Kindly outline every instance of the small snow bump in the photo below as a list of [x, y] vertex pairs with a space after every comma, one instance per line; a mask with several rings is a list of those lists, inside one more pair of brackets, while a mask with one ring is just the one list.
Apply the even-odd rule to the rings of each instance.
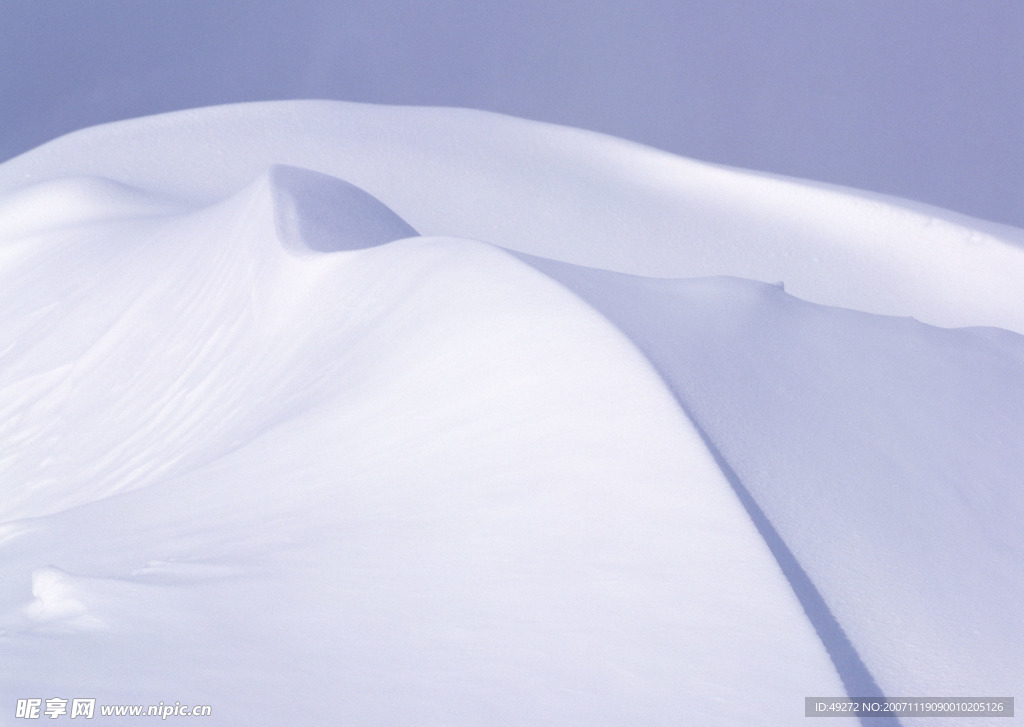
[[35, 622], [76, 631], [101, 629], [105, 625], [101, 620], [89, 614], [88, 609], [81, 599], [81, 589], [75, 577], [58, 568], [50, 566], [32, 571], [32, 594], [36, 599], [24, 608], [25, 615]]
[[0, 239], [15, 239], [56, 229], [96, 222], [184, 212], [185, 206], [176, 200], [157, 197], [141, 190], [111, 179], [99, 177], [65, 177], [26, 186], [0, 200]]

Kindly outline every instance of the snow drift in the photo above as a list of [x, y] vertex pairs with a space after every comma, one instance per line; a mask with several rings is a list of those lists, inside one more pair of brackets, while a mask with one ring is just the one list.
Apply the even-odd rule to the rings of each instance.
[[560, 724], [783, 724], [801, 720], [804, 696], [1017, 695], [1024, 633], [1014, 615], [1024, 596], [1021, 473], [1024, 469], [1024, 232], [876, 196], [703, 165], [593, 134], [468, 111], [289, 102], [198, 110], [93, 128], [62, 138], [0, 166], [0, 488], [0, 650], [0, 699], [95, 697], [102, 703], [210, 703], [217, 724], [458, 723]]

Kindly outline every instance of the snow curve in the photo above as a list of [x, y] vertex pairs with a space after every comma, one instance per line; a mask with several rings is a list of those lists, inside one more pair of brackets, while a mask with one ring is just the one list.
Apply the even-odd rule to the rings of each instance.
[[[409, 231], [393, 213], [344, 182], [297, 170], [271, 169], [220, 202], [179, 215], [84, 225], [46, 233], [3, 276], [0, 317], [16, 334], [0, 356], [3, 538], [0, 548], [0, 621], [0, 698], [85, 692], [105, 703], [155, 703], [169, 697], [214, 706], [218, 724], [448, 723], [617, 724], [627, 717], [649, 724], [777, 724], [792, 715], [803, 692], [836, 693], [842, 688], [800, 606], [709, 453], [648, 362], [614, 326], [563, 287], [493, 245], [455, 238], [389, 237]], [[341, 697], [328, 714], [319, 708], [327, 693]]]
[[381, 200], [422, 234], [473, 238], [525, 253], [596, 268], [655, 277], [678, 278], [726, 275], [774, 283], [783, 280], [791, 293], [808, 301], [887, 315], [910, 316], [937, 326], [997, 326], [1024, 334], [1024, 304], [1019, 281], [1024, 279], [1024, 231], [881, 195], [697, 162], [600, 134], [465, 109], [394, 107], [327, 101], [292, 101], [246, 104], [191, 110], [98, 126], [62, 137], [0, 165], [0, 196], [46, 179], [87, 175], [111, 178], [155, 194], [206, 205], [229, 196], [275, 163], [302, 167], [347, 180]]
[[[794, 588], [841, 661], [861, 660], [887, 695], [992, 691], [1012, 695], [1022, 689], [1018, 655], [1024, 652], [1024, 629], [1017, 618], [1024, 579], [1024, 493], [1019, 486], [1024, 459], [1024, 337], [997, 329], [939, 329], [909, 320], [824, 308], [790, 297], [779, 287], [735, 279], [659, 280], [593, 270], [524, 256], [525, 261], [566, 285], [613, 321], [651, 360], [732, 473], [769, 542], [778, 536], [780, 565], [791, 556], [799, 567]], [[830, 611], [814, 616], [820, 598]], [[838, 623], [846, 635], [828, 637]], [[847, 654], [846, 637], [858, 654]]]
[[[7, 650], [0, 697], [87, 686], [111, 702], [164, 700], [169, 686], [220, 706], [223, 724], [326, 723], [312, 705], [340, 688], [344, 706], [329, 722], [568, 724], [777, 724], [800, 720], [804, 697], [865, 689], [889, 694], [1018, 694], [1024, 635], [1015, 620], [1024, 586], [1019, 474], [1024, 468], [1023, 232], [876, 195], [704, 165], [594, 134], [464, 110], [389, 108], [329, 102], [285, 102], [182, 112], [82, 130], [0, 166], [0, 547], [0, 648]], [[281, 663], [303, 665], [282, 678]]]
[[0, 244], [44, 232], [91, 223], [179, 213], [187, 208], [178, 200], [148, 194], [139, 189], [107, 178], [93, 177], [69, 177], [50, 180], [30, 185], [0, 199]]

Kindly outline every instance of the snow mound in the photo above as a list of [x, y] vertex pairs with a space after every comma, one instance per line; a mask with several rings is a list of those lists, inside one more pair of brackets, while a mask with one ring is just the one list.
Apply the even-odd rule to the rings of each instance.
[[[795, 694], [842, 691], [827, 654], [715, 462], [646, 359], [608, 321], [560, 285], [489, 243], [442, 237], [384, 238], [410, 230], [386, 208], [344, 182], [301, 170], [271, 168], [220, 201], [182, 214], [43, 231], [3, 275], [0, 315], [11, 343], [0, 355], [0, 504], [7, 539], [0, 543], [0, 634], [0, 699], [45, 692], [90, 695], [108, 703], [156, 703], [169, 697], [214, 706], [219, 724], [442, 724], [452, 720], [481, 724], [603, 724], [636, 718], [646, 724], [779, 723], [793, 711]], [[341, 695], [328, 714], [321, 710], [323, 694]]]
[[0, 199], [0, 241], [18, 239], [35, 233], [97, 222], [175, 213], [182, 211], [184, 205], [166, 198], [148, 194], [138, 189], [107, 178], [93, 177], [72, 177], [56, 179], [30, 185]]
[[54, 693], [142, 705], [172, 698], [213, 705], [219, 724], [786, 724], [799, 722], [807, 695], [1019, 695], [1024, 548], [1020, 472], [1024, 470], [1024, 234], [908, 203], [690, 162], [598, 135], [473, 112], [312, 102], [250, 105], [185, 112], [84, 130], [0, 165], [0, 583], [0, 701]]
[[[90, 200], [90, 205], [66, 205], [51, 216], [38, 214], [33, 239], [10, 247], [0, 308], [11, 333], [0, 370], [0, 435], [16, 436], [50, 452], [34, 458], [20, 447], [5, 461], [10, 480], [24, 485], [4, 496], [0, 511], [6, 517], [40, 515], [145, 484], [156, 478], [219, 455], [316, 394], [315, 377], [284, 376], [283, 369], [302, 366], [301, 353], [315, 336], [337, 337], [336, 317], [319, 293], [342, 261], [308, 252], [353, 251], [417, 234], [381, 203], [344, 181], [301, 169], [273, 167], [225, 200], [204, 208], [169, 214], [173, 204], [106, 180], [58, 180], [31, 189], [14, 200], [22, 211], [48, 209], [57, 202]], [[295, 315], [315, 315], [319, 328], [294, 328]], [[283, 339], [276, 356], [259, 353], [270, 337]], [[59, 276], [53, 276], [53, 257], [64, 259], [70, 267]], [[160, 371], [177, 371], [173, 378], [161, 379]], [[256, 357], [263, 357], [263, 369], [252, 366]], [[94, 422], [97, 412], [103, 412], [103, 425]]]
[[274, 205], [276, 229], [283, 243], [291, 249], [330, 252], [367, 248], [418, 235], [415, 230], [378, 199], [356, 186], [337, 178], [305, 169], [283, 165], [274, 165], [268, 173]]
[[34, 600], [24, 610], [25, 615], [37, 625], [36, 630], [73, 632], [101, 629], [105, 627], [104, 622], [89, 613], [88, 607], [82, 602], [83, 592], [79, 585], [81, 579], [77, 579], [58, 568], [49, 567], [38, 569], [32, 572], [32, 593]]

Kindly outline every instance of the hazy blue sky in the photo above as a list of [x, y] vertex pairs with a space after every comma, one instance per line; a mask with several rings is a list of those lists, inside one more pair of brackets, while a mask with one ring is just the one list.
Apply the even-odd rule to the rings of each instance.
[[232, 0], [0, 0], [0, 160], [66, 132], [105, 121], [200, 105], [275, 98], [328, 98], [386, 103], [470, 106], [603, 131], [700, 159], [833, 182], [909, 197], [1024, 227], [1024, 0], [679, 0], [667, 2], [580, 0], [524, 0], [502, 3], [443, 0], [299, 0], [251, 2]]

